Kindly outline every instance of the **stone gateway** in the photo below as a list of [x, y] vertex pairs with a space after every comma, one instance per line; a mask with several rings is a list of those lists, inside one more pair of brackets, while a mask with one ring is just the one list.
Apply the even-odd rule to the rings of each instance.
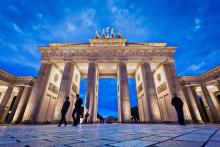
[[128, 83], [128, 77], [135, 78], [137, 95], [139, 118], [141, 123], [177, 122], [177, 114], [171, 104], [173, 93], [177, 93], [184, 103], [184, 117], [186, 121], [199, 123], [206, 122], [220, 122], [220, 107], [219, 103], [220, 83], [220, 66], [200, 76], [187, 77], [178, 77], [176, 74], [173, 55], [177, 47], [167, 45], [167, 43], [133, 43], [127, 42], [125, 38], [120, 37], [114, 38], [113, 37], [105, 38], [96, 37], [89, 39], [89, 43], [49, 43], [49, 46], [39, 46], [38, 48], [42, 54], [41, 64], [37, 78], [31, 77], [16, 77], [0, 69], [0, 117], [1, 123], [36, 123], [57, 122], [61, 116], [60, 112], [66, 96], [70, 96], [70, 108], [67, 113], [67, 121], [72, 122], [71, 114], [74, 107], [75, 98], [80, 89], [80, 81], [82, 77], [87, 77], [87, 82], [84, 111], [89, 113], [88, 122], [93, 123], [97, 123], [98, 90], [99, 78], [104, 77], [112, 77], [117, 78], [118, 114], [118, 122], [123, 123], [127, 123], [131, 122], [131, 113]]

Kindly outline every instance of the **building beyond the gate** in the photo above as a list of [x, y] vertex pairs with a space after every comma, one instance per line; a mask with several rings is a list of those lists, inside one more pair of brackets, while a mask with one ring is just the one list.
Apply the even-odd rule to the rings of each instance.
[[128, 77], [135, 78], [136, 82], [137, 99], [140, 122], [152, 123], [165, 122], [177, 122], [177, 116], [175, 110], [171, 104], [171, 100], [174, 93], [177, 93], [184, 103], [184, 107], [185, 121], [198, 123], [207, 122], [220, 122], [220, 107], [219, 103], [220, 83], [220, 66], [199, 76], [191, 76], [177, 77], [173, 55], [177, 47], [167, 45], [167, 43], [130, 43], [120, 36], [117, 38], [91, 38], [88, 43], [49, 43], [49, 46], [38, 46], [39, 49], [42, 54], [41, 65], [37, 78], [31, 77], [17, 77], [6, 72], [0, 69], [0, 117], [1, 123], [36, 123], [57, 122], [61, 116], [60, 112], [66, 96], [70, 96], [70, 108], [67, 113], [67, 121], [72, 122], [71, 113], [74, 108], [74, 104], [76, 93], [79, 93], [80, 87], [80, 79], [87, 76], [87, 81], [86, 94], [84, 106], [84, 114], [89, 112], [88, 122], [94, 123], [97, 122], [98, 92], [98, 79], [102, 77], [110, 77], [117, 78], [118, 114], [118, 121], [122, 123], [126, 123], [131, 121], [131, 113], [128, 83]]

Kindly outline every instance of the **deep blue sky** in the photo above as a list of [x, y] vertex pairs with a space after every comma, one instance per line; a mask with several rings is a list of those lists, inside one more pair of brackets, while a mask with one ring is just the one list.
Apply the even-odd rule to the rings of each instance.
[[198, 75], [220, 64], [219, 58], [220, 48], [220, 8], [220, 0], [134, 0], [93, 0], [59, 0], [0, 0], [1, 5], [0, 12], [0, 68], [17, 75], [31, 75], [36, 76], [40, 63], [40, 53], [35, 46], [40, 45], [46, 45], [50, 42], [88, 42], [88, 39], [95, 36], [96, 29], [100, 32], [102, 28], [107, 26], [114, 27], [116, 31], [120, 29], [124, 38], [131, 42], [166, 42], [170, 45], [178, 46], [175, 56], [178, 75]]

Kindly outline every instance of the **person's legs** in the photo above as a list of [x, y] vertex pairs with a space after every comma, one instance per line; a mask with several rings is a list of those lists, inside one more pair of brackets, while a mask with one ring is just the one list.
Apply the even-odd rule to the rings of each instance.
[[58, 126], [62, 126], [61, 125], [63, 122], [65, 118], [65, 115], [61, 114], [61, 119]]
[[64, 114], [64, 119], [63, 120], [66, 127], [67, 123], [67, 122]]
[[77, 114], [76, 122], [77, 124], [80, 123], [80, 111], [78, 111]]
[[183, 110], [179, 110], [178, 113], [178, 121], [180, 125], [185, 125], [184, 118]]
[[87, 124], [87, 117], [85, 117], [85, 124]]
[[72, 115], [73, 121], [73, 125], [75, 125], [76, 120], [75, 116], [76, 110], [74, 108]]
[[58, 127], [60, 127], [62, 123], [63, 119], [62, 121], [62, 117], [61, 120], [59, 122]]
[[77, 126], [78, 122], [79, 124], [80, 118], [80, 111], [79, 110], [75, 110], [76, 119], [74, 115], [74, 121], [73, 126]]
[[87, 118], [88, 120], [89, 113], [87, 112], [85, 116], [85, 123], [87, 123]]

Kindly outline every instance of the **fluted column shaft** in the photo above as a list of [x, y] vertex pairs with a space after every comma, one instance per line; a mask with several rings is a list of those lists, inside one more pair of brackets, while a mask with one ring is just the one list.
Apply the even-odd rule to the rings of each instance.
[[199, 98], [195, 97], [194, 93], [193, 95], [192, 87], [188, 86], [184, 86], [184, 88], [186, 100], [187, 103], [192, 117], [192, 119], [194, 122], [201, 123], [202, 121], [202, 119], [199, 111], [198, 106], [196, 102], [196, 98], [197, 99]]
[[201, 86], [202, 92], [203, 94], [209, 107], [211, 115], [213, 122], [220, 122], [220, 118], [218, 114], [217, 109], [216, 109], [214, 104], [212, 100], [208, 90], [206, 86], [204, 85]]
[[206, 115], [207, 114], [205, 114], [200, 101], [199, 101], [197, 93], [195, 89], [193, 88], [191, 88], [193, 94], [195, 98], [195, 101], [199, 111], [201, 117], [204, 122], [208, 122]]
[[127, 69], [126, 64], [121, 62], [118, 66], [118, 77], [119, 95], [118, 99], [119, 107], [118, 109], [120, 109], [118, 113], [119, 117], [119, 122], [129, 122], [131, 121], [131, 117], [130, 102], [129, 92], [128, 83]]
[[97, 77], [98, 71], [97, 65], [94, 63], [89, 63], [88, 74], [87, 81], [86, 92], [85, 109], [85, 115], [88, 111], [89, 115], [87, 121], [90, 123], [96, 123], [97, 119], [97, 90], [98, 88], [96, 84], [98, 79]]
[[217, 87], [220, 92], [220, 80], [218, 80], [217, 83]]
[[143, 101], [144, 119], [145, 122], [152, 122], [161, 121], [161, 119], [159, 107], [157, 95], [156, 91], [155, 86], [153, 75], [150, 65], [150, 63], [146, 62], [142, 64], [141, 63], [141, 68], [143, 80], [144, 94]]
[[28, 100], [30, 95], [31, 89], [31, 87], [26, 87], [28, 86], [24, 87], [24, 89], [19, 102], [13, 118], [12, 123], [19, 123], [22, 119], [25, 109], [27, 105]]
[[25, 112], [22, 120], [24, 123], [27, 122], [33, 123], [36, 122], [36, 118], [38, 115], [39, 110], [38, 110], [41, 104], [46, 88], [50, 75], [52, 67], [52, 64], [46, 63], [42, 63], [38, 74], [37, 79], [35, 83], [31, 92], [31, 94], [28, 102], [27, 107], [25, 110]]
[[71, 63], [65, 63], [64, 71], [62, 77], [60, 86], [60, 90], [59, 91], [57, 100], [54, 113], [54, 121], [56, 121], [60, 120], [61, 116], [61, 110], [64, 102], [66, 98], [66, 96], [69, 96], [70, 94], [72, 82], [74, 67], [75, 66]]
[[[165, 74], [167, 79], [167, 82], [170, 92], [172, 98], [174, 93], [175, 93], [179, 94], [178, 95], [182, 100], [184, 104], [183, 107], [184, 115], [184, 119], [187, 120], [191, 121], [192, 119], [190, 114], [189, 109], [187, 105], [186, 100], [181, 87], [178, 76], [177, 76], [175, 68], [174, 63], [167, 63], [163, 65], [164, 67]], [[176, 121], [177, 120], [177, 116], [175, 116]]]
[[0, 121], [2, 119], [4, 112], [6, 106], [8, 102], [12, 92], [13, 88], [13, 86], [9, 85], [5, 94], [1, 102], [0, 107]]
[[24, 87], [20, 87], [19, 90], [18, 95], [16, 97], [12, 107], [11, 112], [9, 116], [6, 121], [8, 123], [10, 123], [12, 120], [16, 111], [18, 105], [21, 97], [24, 90]]

